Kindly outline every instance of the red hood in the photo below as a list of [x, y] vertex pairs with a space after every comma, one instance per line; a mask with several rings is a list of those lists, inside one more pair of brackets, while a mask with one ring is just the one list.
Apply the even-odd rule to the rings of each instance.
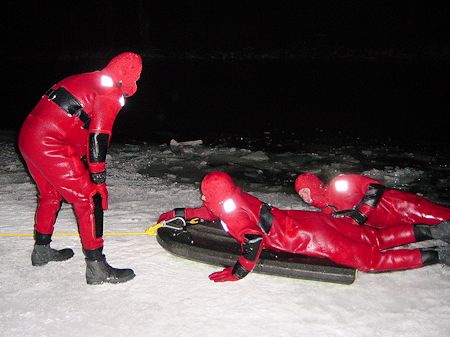
[[314, 174], [310, 173], [305, 173], [298, 176], [295, 181], [295, 189], [297, 193], [303, 188], [310, 188], [312, 202], [311, 205], [318, 208], [322, 208], [326, 206], [327, 202], [326, 197], [327, 188], [323, 182]]
[[130, 52], [124, 52], [114, 57], [102, 71], [104, 73], [112, 78], [115, 83], [122, 83], [118, 85], [121, 87], [123, 95], [127, 97], [134, 95], [137, 90], [137, 86], [136, 83], [140, 77], [142, 69], [142, 62], [141, 57], [137, 54]]
[[204, 196], [206, 197], [205, 206], [211, 210], [215, 215], [220, 217], [220, 215], [222, 212], [222, 205], [224, 201], [232, 197], [238, 190], [231, 178], [227, 173], [223, 172], [211, 172], [206, 175], [202, 181], [201, 186], [201, 190]]

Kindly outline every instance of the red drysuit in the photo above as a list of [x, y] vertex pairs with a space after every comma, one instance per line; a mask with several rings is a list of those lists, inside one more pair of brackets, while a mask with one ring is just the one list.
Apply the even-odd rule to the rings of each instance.
[[298, 176], [295, 182], [295, 188], [298, 194], [303, 188], [310, 188], [311, 205], [321, 209], [325, 213], [338, 217], [345, 216], [360, 224], [365, 224], [375, 227], [382, 228], [401, 225], [418, 224], [434, 225], [450, 218], [450, 208], [429, 201], [424, 198], [414, 194], [393, 189], [388, 189], [380, 182], [365, 176], [354, 174], [342, 174], [334, 177], [327, 186], [315, 175], [310, 173], [306, 173]]
[[137, 91], [136, 82], [140, 76], [142, 65], [140, 55], [129, 52], [116, 55], [103, 70], [70, 76], [62, 80], [46, 92], [24, 122], [19, 135], [19, 148], [39, 191], [38, 203], [35, 221], [35, 230], [43, 234], [52, 234], [56, 218], [62, 199], [72, 204], [77, 218], [83, 249], [93, 250], [103, 246], [103, 209], [107, 209], [106, 167], [105, 162], [107, 149], [112, 133], [113, 123], [126, 98], [133, 95]]
[[207, 220], [215, 220], [220, 219], [225, 229], [241, 244], [242, 254], [234, 267], [227, 268], [220, 272], [209, 275], [215, 282], [236, 280], [243, 277], [254, 268], [262, 248], [293, 253], [327, 258], [339, 264], [365, 271], [383, 271], [416, 268], [424, 266], [427, 262], [423, 258], [419, 249], [401, 249], [382, 251], [386, 249], [415, 242], [413, 226], [399, 226], [382, 229], [376, 229], [365, 226], [356, 227], [345, 219], [336, 219], [320, 212], [288, 210], [284, 210], [269, 206], [258, 199], [236, 187], [228, 174], [221, 172], [212, 172], [205, 176], [201, 185], [204, 203], [200, 208], [178, 209], [161, 214], [158, 222], [172, 218], [176, 215], [183, 215], [187, 219], [198, 217]]

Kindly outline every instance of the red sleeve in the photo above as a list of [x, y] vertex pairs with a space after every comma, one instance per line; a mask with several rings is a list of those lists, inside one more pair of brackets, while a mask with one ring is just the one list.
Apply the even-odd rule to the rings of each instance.
[[[229, 230], [229, 234], [235, 238], [241, 246], [241, 254], [237, 262], [241, 264], [248, 272], [252, 271], [258, 260], [263, 247], [262, 241], [263, 235], [262, 231], [252, 218], [250, 218], [246, 212], [241, 210], [228, 219], [224, 221], [226, 225]], [[256, 251], [249, 255], [247, 248], [249, 244], [249, 237], [254, 237], [257, 236], [261, 238], [261, 242]]]
[[103, 131], [111, 134], [114, 122], [117, 115], [121, 108], [119, 100], [111, 97], [107, 95], [101, 95], [96, 97], [93, 107], [92, 115], [89, 127], [89, 132], [96, 132]]
[[[111, 138], [113, 125], [116, 117], [121, 107], [119, 101], [105, 95], [106, 96], [96, 96], [89, 126], [86, 156], [88, 160], [89, 171], [94, 173], [105, 171], [105, 163], [104, 159], [106, 155], [107, 149]], [[92, 154], [100, 152], [101, 154], [99, 159], [92, 160]], [[97, 142], [96, 140], [100, 139], [103, 141]]]
[[359, 210], [362, 214], [368, 218], [373, 212], [376, 208], [374, 207], [372, 207], [366, 204], [362, 204], [359, 208]]
[[380, 181], [361, 175], [348, 175], [354, 183], [357, 188], [362, 195], [363, 197], [367, 192], [370, 184], [378, 184], [383, 185]]
[[[247, 241], [241, 244], [241, 254], [237, 262], [241, 264], [247, 271], [251, 272], [254, 268], [259, 259], [261, 253], [263, 248], [262, 239], [262, 235], [258, 238], [253, 238], [252, 241], [259, 240], [262, 242], [257, 242], [251, 243], [250, 239], [247, 239]], [[249, 254], [247, 246], [253, 246], [254, 251]]]
[[384, 193], [385, 189], [384, 185], [380, 183], [371, 183], [367, 185], [366, 190], [364, 197], [359, 206], [359, 211], [367, 217], [375, 210]]
[[329, 215], [330, 214], [332, 214], [335, 210], [328, 206], [323, 208], [322, 207], [322, 212]]
[[185, 208], [185, 218], [187, 219], [191, 219], [197, 217], [201, 219], [207, 220], [210, 221], [214, 221], [218, 219], [213, 213], [209, 211], [210, 210], [203, 205], [201, 207], [197, 208]]
[[341, 174], [332, 179], [328, 187], [328, 195], [329, 203], [335, 207], [337, 211], [353, 209], [356, 206], [361, 202], [367, 191], [370, 184], [379, 183], [378, 181], [361, 175], [353, 174]]

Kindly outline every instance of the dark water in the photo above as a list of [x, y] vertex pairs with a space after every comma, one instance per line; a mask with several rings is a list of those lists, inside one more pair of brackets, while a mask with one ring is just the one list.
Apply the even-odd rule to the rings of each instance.
[[[448, 63], [440, 60], [372, 60], [368, 59], [352, 60], [301, 60], [283, 59], [207, 60], [153, 59], [144, 57], [144, 67], [137, 94], [128, 100], [125, 107], [118, 116], [114, 129], [114, 140], [166, 141], [174, 137], [178, 140], [201, 139], [215, 140], [220, 137], [255, 138], [255, 142], [263, 142], [268, 131], [278, 141], [314, 141], [319, 138], [338, 141], [345, 139], [368, 139], [377, 142], [395, 141], [405, 143], [448, 142]], [[55, 82], [68, 75], [100, 68], [105, 65], [105, 61], [98, 58], [78, 56], [61, 58], [57, 60], [42, 60], [24, 59], [11, 61], [14, 72], [10, 75], [5, 118], [1, 127], [17, 130], [26, 116], [45, 90]]]

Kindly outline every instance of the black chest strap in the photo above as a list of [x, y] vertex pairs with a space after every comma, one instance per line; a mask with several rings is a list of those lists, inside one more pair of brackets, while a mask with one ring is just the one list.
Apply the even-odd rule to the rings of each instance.
[[91, 118], [89, 116], [82, 108], [83, 108], [82, 104], [68, 91], [64, 87], [60, 87], [55, 90], [50, 88], [44, 95], [48, 97], [48, 99], [52, 101], [70, 115], [74, 115], [78, 117], [84, 124], [83, 128], [88, 129]]
[[267, 234], [269, 233], [273, 223], [273, 219], [274, 217], [272, 213], [271, 212], [272, 207], [269, 205], [265, 203], [263, 203], [260, 210], [259, 223], [258, 222], [259, 227], [263, 230], [263, 232]]

